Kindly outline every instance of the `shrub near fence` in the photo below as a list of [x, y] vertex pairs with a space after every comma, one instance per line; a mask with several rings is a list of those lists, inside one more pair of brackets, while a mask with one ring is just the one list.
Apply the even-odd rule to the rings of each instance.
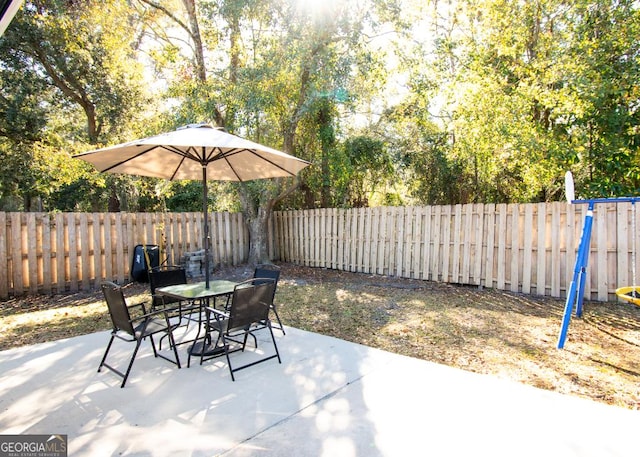
[[[474, 204], [450, 206], [361, 208], [357, 209], [325, 209], [281, 212], [274, 214], [280, 260], [316, 267], [480, 286], [525, 293], [561, 297], [565, 295], [573, 275], [574, 264], [587, 206], [558, 203], [531, 204]], [[632, 284], [631, 262], [634, 245], [640, 261], [639, 237], [631, 232], [633, 212], [630, 203], [597, 205], [595, 214], [585, 298], [603, 301], [615, 299], [615, 287]]]
[[[270, 258], [308, 266], [472, 285], [556, 297], [564, 296], [572, 277], [577, 248], [587, 207], [562, 203], [533, 204], [476, 204], [449, 206], [389, 207], [351, 209], [323, 209], [276, 212], [270, 224], [268, 237]], [[202, 215], [198, 213], [0, 213], [0, 268], [0, 298], [27, 293], [52, 293], [92, 289], [103, 279], [128, 282], [133, 249], [136, 244], [158, 244], [169, 263], [177, 263], [183, 253], [202, 249]], [[596, 205], [585, 298], [603, 301], [615, 299], [615, 288], [633, 283], [631, 262], [635, 248], [637, 264], [640, 259], [639, 237], [631, 231], [634, 212], [630, 203]], [[215, 263], [234, 264], [244, 263], [248, 257], [249, 237], [240, 213], [212, 213], [210, 222], [211, 244]]]
[[[201, 213], [0, 213], [0, 238], [0, 298], [17, 295], [43, 293], [48, 294], [93, 289], [104, 279], [123, 283], [128, 282], [133, 250], [137, 244], [155, 244], [161, 246], [161, 258], [171, 264], [178, 263], [183, 253], [202, 249], [202, 236], [203, 218]], [[246, 260], [248, 252], [248, 236], [241, 213], [210, 213], [210, 228], [211, 248], [215, 263], [237, 264]]]

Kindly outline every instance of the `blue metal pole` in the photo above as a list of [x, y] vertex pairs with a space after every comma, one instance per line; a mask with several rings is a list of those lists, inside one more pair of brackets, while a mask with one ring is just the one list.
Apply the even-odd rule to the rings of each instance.
[[590, 248], [591, 235], [593, 222], [593, 204], [590, 204], [585, 219], [585, 229], [588, 233], [585, 240], [585, 247], [583, 248], [581, 262], [579, 287], [576, 298], [576, 317], [582, 317], [583, 311], [584, 292], [587, 279], [587, 271]]
[[561, 329], [557, 345], [557, 349], [563, 349], [574, 305], [578, 302], [577, 314], [581, 315], [587, 265], [593, 219], [593, 215], [594, 201], [589, 201], [589, 207], [585, 219], [580, 243], [574, 268], [574, 274], [567, 296]]

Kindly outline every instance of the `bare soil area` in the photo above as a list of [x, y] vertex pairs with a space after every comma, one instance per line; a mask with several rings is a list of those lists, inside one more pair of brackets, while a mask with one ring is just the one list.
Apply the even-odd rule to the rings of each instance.
[[[640, 409], [640, 308], [628, 303], [607, 303], [587, 302], [582, 320], [573, 317], [564, 350], [555, 349], [564, 306], [563, 300], [464, 286], [280, 264], [282, 271], [276, 299], [280, 316], [286, 325], [333, 336], [358, 343], [471, 371], [497, 376], [541, 388], [632, 409]], [[99, 290], [51, 296], [31, 296], [0, 302], [0, 350], [109, 329], [109, 318]], [[132, 303], [149, 299], [148, 284], [129, 284], [124, 291]], [[252, 276], [252, 270], [245, 266], [217, 270], [216, 278], [241, 279]]]

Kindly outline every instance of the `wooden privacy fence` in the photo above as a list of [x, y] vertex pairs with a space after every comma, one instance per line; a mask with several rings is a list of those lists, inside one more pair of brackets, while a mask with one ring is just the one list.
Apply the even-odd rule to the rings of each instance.
[[[161, 246], [161, 260], [167, 259], [168, 264], [176, 264], [184, 252], [192, 252], [202, 249], [203, 217], [201, 213], [16, 213], [0, 213], [0, 249], [0, 298], [27, 293], [58, 293], [66, 291], [89, 290], [105, 279], [122, 283], [128, 281], [134, 247], [139, 244], [153, 244]], [[210, 227], [211, 249], [215, 263], [237, 264], [246, 260], [248, 253], [248, 235], [241, 213], [210, 213]]]
[[[534, 204], [476, 204], [449, 206], [363, 208], [359, 209], [325, 209], [275, 212], [270, 223], [268, 241], [271, 258], [308, 266], [489, 287], [523, 293], [564, 297], [572, 277], [575, 259], [587, 206], [562, 203]], [[0, 213], [0, 261], [0, 298], [27, 293], [56, 293], [94, 288], [103, 279], [128, 282], [133, 250], [136, 244], [158, 244], [161, 248], [161, 257], [177, 264], [184, 253], [202, 249], [202, 213]], [[615, 288], [633, 283], [631, 261], [636, 258], [636, 269], [640, 276], [640, 247], [633, 226], [640, 228], [640, 210], [637, 215], [630, 203], [596, 205], [585, 298], [603, 301], [615, 299]], [[212, 213], [210, 221], [211, 245], [215, 263], [237, 265], [248, 258], [249, 238], [241, 213]]]
[[[316, 267], [472, 285], [525, 293], [564, 297], [573, 275], [575, 259], [587, 206], [562, 203], [541, 203], [537, 204], [475, 204], [448, 206], [363, 208], [359, 209], [326, 209], [279, 212], [275, 214], [276, 243], [280, 260]], [[629, 203], [596, 205], [585, 298], [603, 301], [615, 299], [615, 289], [633, 282], [631, 263], [633, 257], [640, 261], [638, 237], [632, 230], [632, 218], [638, 216]], [[635, 267], [640, 275], [640, 266]]]

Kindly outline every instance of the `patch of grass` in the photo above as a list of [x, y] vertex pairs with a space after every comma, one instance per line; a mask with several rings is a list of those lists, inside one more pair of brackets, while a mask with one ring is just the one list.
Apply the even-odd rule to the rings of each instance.
[[[101, 296], [101, 292], [88, 293], [82, 292], [75, 294], [60, 295], [49, 297], [40, 297], [32, 296], [3, 302], [0, 307], [0, 324], [4, 330], [0, 333], [0, 350], [31, 344], [56, 340], [111, 329], [111, 323], [106, 305]], [[149, 295], [138, 287], [128, 298], [128, 303], [133, 304], [144, 302], [150, 299]]]

